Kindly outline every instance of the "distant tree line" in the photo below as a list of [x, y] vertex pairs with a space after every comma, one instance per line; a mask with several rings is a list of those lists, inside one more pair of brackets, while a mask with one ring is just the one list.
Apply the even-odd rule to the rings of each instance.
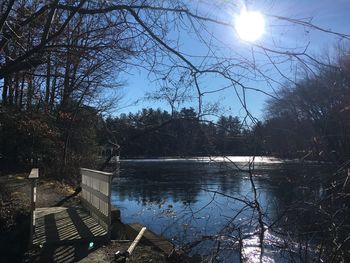
[[[120, 146], [122, 157], [177, 156], [197, 156], [218, 155], [222, 154], [227, 155], [244, 155], [250, 153], [249, 137], [251, 133], [247, 130], [243, 129], [242, 124], [238, 117], [228, 116], [221, 116], [217, 122], [201, 121], [198, 117], [197, 112], [192, 108], [184, 108], [179, 111], [173, 111], [173, 115], [164, 110], [151, 108], [142, 110], [137, 113], [122, 114], [118, 117], [106, 119], [106, 124], [110, 130], [114, 132]], [[107, 143], [107, 137], [101, 134], [102, 142]]]
[[122, 114], [118, 117], [106, 119], [106, 124], [115, 134], [119, 141], [122, 151], [122, 156], [151, 156], [232, 155], [271, 155], [286, 158], [297, 158], [319, 160], [343, 161], [350, 157], [350, 66], [341, 61], [337, 64], [321, 67], [315, 75], [305, 77], [292, 85], [282, 87], [278, 92], [278, 99], [271, 99], [266, 102], [265, 117], [263, 121], [254, 123], [248, 127], [242, 123], [238, 117], [228, 116], [221, 116], [215, 121], [203, 121], [198, 118], [198, 113], [192, 108], [185, 108], [171, 113], [157, 109], [144, 109], [137, 113]]

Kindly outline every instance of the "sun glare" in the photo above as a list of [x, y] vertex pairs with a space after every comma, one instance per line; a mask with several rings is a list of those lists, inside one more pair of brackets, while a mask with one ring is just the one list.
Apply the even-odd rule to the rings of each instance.
[[254, 11], [250, 11], [242, 10], [240, 14], [236, 17], [235, 24], [235, 28], [240, 38], [245, 41], [253, 42], [260, 38], [264, 33], [265, 31], [265, 20], [263, 16], [260, 12]]

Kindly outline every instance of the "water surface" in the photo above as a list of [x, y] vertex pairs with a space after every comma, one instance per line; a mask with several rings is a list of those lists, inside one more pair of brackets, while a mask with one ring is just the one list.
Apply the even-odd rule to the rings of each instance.
[[[254, 191], [247, 162], [239, 162], [231, 163], [226, 160], [192, 159], [182, 160], [173, 159], [169, 160], [153, 160], [123, 161], [121, 165], [120, 174], [113, 182], [112, 203], [121, 209], [122, 221], [126, 223], [138, 222], [145, 225], [154, 232], [172, 240], [177, 245], [191, 247], [192, 254], [196, 253], [205, 254], [212, 258], [219, 245], [223, 253], [216, 255], [217, 259], [227, 262], [239, 262], [237, 237], [241, 235], [244, 240], [244, 254], [254, 262], [256, 256], [257, 261], [259, 252], [257, 231], [259, 214], [254, 205]], [[322, 165], [285, 163], [278, 160], [267, 160], [260, 159], [255, 165], [252, 174], [258, 200], [264, 214], [264, 221], [267, 225], [278, 219], [285, 209], [299, 200], [314, 200], [323, 194], [326, 177], [329, 173], [329, 168]], [[282, 262], [280, 256], [272, 246], [266, 246], [264, 253], [264, 262]], [[266, 243], [276, 241], [279, 237], [266, 230], [265, 235]], [[203, 242], [196, 242], [200, 240], [208, 240]]]

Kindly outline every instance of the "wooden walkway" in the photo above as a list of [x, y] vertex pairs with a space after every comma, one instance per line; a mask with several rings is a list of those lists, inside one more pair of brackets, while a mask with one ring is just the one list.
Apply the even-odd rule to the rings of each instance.
[[31, 260], [37, 262], [76, 262], [87, 256], [89, 253], [109, 241], [111, 230], [111, 188], [112, 174], [104, 172], [81, 168], [82, 181], [81, 185], [82, 189], [80, 196], [81, 206], [77, 205], [73, 207], [50, 207], [36, 208], [37, 182], [39, 178], [39, 169], [33, 168], [28, 178], [31, 180], [32, 187], [31, 192], [32, 199], [31, 203], [30, 247], [35, 248], [40, 250], [35, 259]]
[[102, 241], [107, 237], [107, 231], [92, 217], [89, 214], [86, 210], [80, 207], [69, 208], [63, 207], [49, 207], [45, 208], [37, 208], [35, 211], [36, 222], [33, 240], [33, 244], [38, 245], [68, 244], [79, 241], [91, 242]]

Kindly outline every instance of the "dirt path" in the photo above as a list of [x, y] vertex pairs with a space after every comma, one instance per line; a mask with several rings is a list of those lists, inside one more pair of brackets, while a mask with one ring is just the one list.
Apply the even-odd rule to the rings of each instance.
[[[0, 263], [5, 262], [21, 262], [23, 258], [23, 255], [27, 248], [29, 232], [30, 197], [31, 187], [29, 180], [27, 178], [28, 174], [12, 174], [0, 176]], [[39, 207], [55, 206], [66, 197], [74, 193], [74, 188], [68, 185], [54, 180], [40, 179], [38, 184], [37, 193], [37, 201], [36, 206]], [[60, 206], [69, 206], [79, 201], [75, 196]]]

